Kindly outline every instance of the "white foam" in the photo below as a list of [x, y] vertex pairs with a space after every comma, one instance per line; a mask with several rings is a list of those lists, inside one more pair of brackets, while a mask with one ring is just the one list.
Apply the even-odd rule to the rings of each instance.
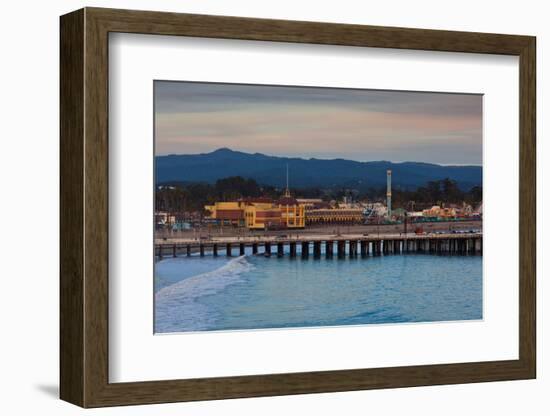
[[196, 302], [200, 297], [216, 293], [230, 285], [242, 281], [242, 274], [253, 269], [253, 265], [246, 260], [246, 256], [240, 256], [230, 261], [216, 270], [187, 278], [159, 290], [155, 295], [155, 333], [187, 330], [191, 331], [207, 329], [215, 318], [207, 310], [206, 306]]

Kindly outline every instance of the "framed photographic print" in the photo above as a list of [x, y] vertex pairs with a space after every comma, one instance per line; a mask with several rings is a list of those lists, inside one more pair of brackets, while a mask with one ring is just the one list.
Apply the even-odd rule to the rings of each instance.
[[91, 407], [525, 379], [536, 376], [535, 292], [535, 37], [136, 11], [85, 8], [61, 17], [61, 399], [85, 407]]

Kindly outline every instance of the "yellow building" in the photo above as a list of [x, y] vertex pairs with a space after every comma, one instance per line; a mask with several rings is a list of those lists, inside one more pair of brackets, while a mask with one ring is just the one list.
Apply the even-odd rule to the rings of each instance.
[[245, 203], [241, 201], [236, 201], [232, 202], [217, 202], [214, 204], [205, 206], [205, 210], [209, 212], [209, 217], [216, 220], [220, 226], [221, 225], [244, 226], [244, 211], [246, 207]]
[[260, 230], [288, 228], [305, 228], [305, 207], [289, 196], [286, 196], [275, 202], [267, 198], [252, 198], [229, 202], [217, 202], [212, 205], [205, 206], [210, 218], [215, 220], [220, 225], [228, 226], [245, 227], [249, 229], [256, 229]]
[[299, 204], [304, 205], [306, 210], [312, 209], [316, 209], [321, 205], [329, 204], [319, 198], [297, 198], [296, 200]]
[[307, 225], [326, 224], [359, 224], [363, 223], [365, 219], [362, 208], [329, 208], [325, 209], [315, 209], [307, 211], [306, 221]]
[[282, 221], [286, 228], [304, 228], [306, 223], [305, 208], [305, 204], [299, 204], [297, 200], [291, 197], [287, 192], [284, 197], [283, 197], [276, 202], [281, 212], [281, 217]]
[[289, 176], [288, 165], [287, 163], [286, 178], [286, 188], [284, 196], [279, 199], [276, 204], [280, 210], [282, 224], [285, 228], [296, 229], [305, 228], [305, 217], [306, 203], [301, 203], [296, 199], [291, 196], [289, 188]]
[[250, 229], [258, 229], [262, 230], [271, 229], [277, 229], [283, 226], [281, 211], [277, 206], [270, 202], [269, 203], [263, 202], [251, 202], [247, 204], [244, 212], [245, 220], [245, 226]]

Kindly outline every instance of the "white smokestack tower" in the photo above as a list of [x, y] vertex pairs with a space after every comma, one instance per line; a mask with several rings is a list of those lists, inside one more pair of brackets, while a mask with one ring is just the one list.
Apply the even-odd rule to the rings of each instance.
[[391, 218], [391, 214], [392, 210], [391, 205], [391, 178], [392, 172], [391, 170], [387, 170], [387, 194], [386, 192], [387, 200], [387, 204], [388, 218]]

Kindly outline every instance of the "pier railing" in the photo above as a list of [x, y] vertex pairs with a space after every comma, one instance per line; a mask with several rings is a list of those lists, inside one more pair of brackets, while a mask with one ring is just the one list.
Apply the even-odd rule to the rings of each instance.
[[259, 236], [255, 237], [233, 237], [202, 239], [155, 240], [155, 254], [159, 259], [168, 256], [190, 256], [196, 253], [200, 256], [210, 255], [215, 256], [222, 254], [226, 256], [244, 255], [247, 247], [252, 249], [252, 254], [268, 256], [275, 255], [279, 257], [288, 255], [292, 258], [299, 256], [307, 259], [310, 255], [317, 259], [323, 255], [330, 259], [334, 256], [341, 258], [345, 257], [370, 256], [409, 253], [460, 254], [481, 254], [483, 249], [482, 233], [441, 233], [439, 234], [396, 234], [374, 235], [338, 235], [314, 236], [299, 235], [292, 237]]

